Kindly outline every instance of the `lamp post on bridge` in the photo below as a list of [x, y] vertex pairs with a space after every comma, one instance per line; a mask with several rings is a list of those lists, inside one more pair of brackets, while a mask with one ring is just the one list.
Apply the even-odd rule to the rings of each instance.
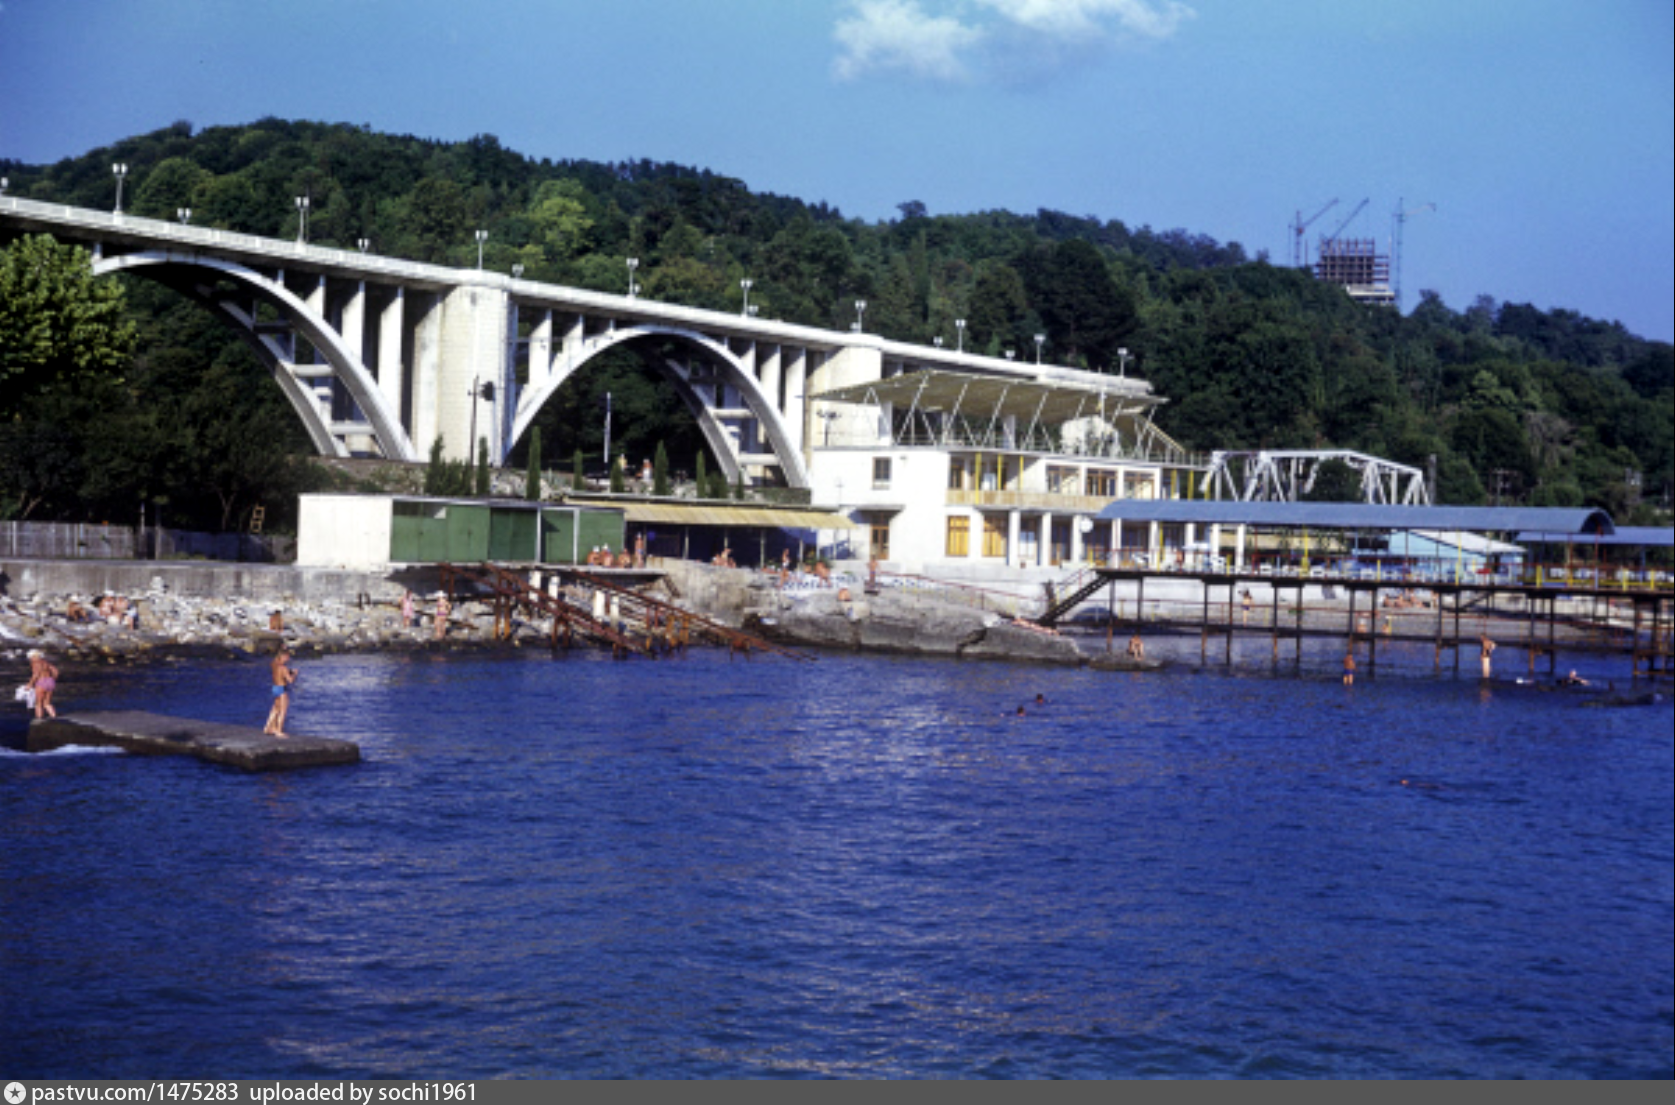
[[1117, 350], [1119, 362], [1119, 377], [1126, 377], [1126, 363], [1130, 356], [1128, 349], [1126, 347], [1122, 347]]
[[310, 197], [306, 196], [295, 197], [295, 204], [299, 214], [299, 225], [297, 241], [299, 245], [306, 244], [307, 238], [307, 221], [310, 204]]
[[741, 314], [747, 316], [751, 315], [749, 300], [749, 294], [753, 284], [753, 280], [747, 278], [740, 280], [740, 286], [743, 292], [743, 301], [741, 309]]
[[188, 207], [177, 208], [177, 218], [181, 225], [189, 225], [193, 211]]
[[363, 254], [367, 253], [371, 245], [370, 239], [363, 237], [357, 240], [357, 244], [359, 251]]
[[475, 230], [475, 238], [477, 245], [477, 269], [482, 271], [483, 265], [484, 245], [488, 237], [488, 231], [481, 229]]
[[958, 343], [957, 352], [963, 354], [963, 338], [967, 323], [964, 318], [958, 318], [954, 323], [957, 331], [958, 339]]
[[626, 264], [628, 271], [628, 298], [634, 298], [639, 290], [635, 278], [636, 271], [639, 265], [639, 258], [630, 257], [626, 259]]
[[116, 196], [114, 213], [120, 215], [122, 211], [122, 196], [123, 184], [129, 169], [127, 163], [113, 163], [112, 168], [116, 181]]
[[857, 313], [857, 320], [854, 326], [856, 332], [862, 332], [863, 326], [864, 312], [867, 306], [867, 301], [862, 299], [857, 299], [855, 302]]
[[1038, 333], [1033, 336], [1037, 352], [1037, 366], [1041, 365], [1042, 361], [1042, 351], [1045, 340], [1045, 334]]

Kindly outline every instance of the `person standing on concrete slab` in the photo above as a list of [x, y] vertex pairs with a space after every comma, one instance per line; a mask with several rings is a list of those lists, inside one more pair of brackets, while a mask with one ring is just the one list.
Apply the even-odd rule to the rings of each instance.
[[445, 592], [439, 591], [436, 594], [436, 602], [433, 619], [434, 639], [439, 641], [444, 639], [447, 631], [448, 621], [451, 611], [451, 604]]
[[284, 725], [288, 711], [290, 687], [296, 682], [298, 672], [287, 664], [293, 655], [282, 645], [275, 654], [271, 664], [272, 690], [272, 705], [263, 733], [285, 739]]
[[1480, 636], [1480, 645], [1481, 675], [1484, 680], [1490, 679], [1492, 672], [1492, 655], [1496, 648], [1495, 643], [1485, 633]]
[[51, 702], [59, 673], [58, 669], [49, 661], [41, 650], [35, 649], [28, 652], [27, 656], [31, 663], [31, 677], [27, 686], [34, 691], [34, 714], [37, 719], [44, 717], [57, 718], [56, 710]]

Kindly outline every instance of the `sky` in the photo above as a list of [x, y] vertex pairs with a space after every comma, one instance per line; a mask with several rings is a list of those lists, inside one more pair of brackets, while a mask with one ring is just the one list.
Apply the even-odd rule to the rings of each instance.
[[0, 159], [46, 164], [185, 120], [200, 128], [274, 117], [348, 123], [453, 142], [484, 133], [533, 158], [672, 161], [738, 178], [754, 190], [825, 202], [868, 222], [898, 218], [897, 204], [919, 200], [934, 214], [1048, 209], [1209, 236], [1290, 263], [1293, 222], [1338, 201], [1309, 227], [1308, 240], [1334, 230], [1389, 246], [1397, 209], [1405, 209], [1400, 281], [1406, 308], [1427, 288], [1461, 311], [1480, 295], [1618, 321], [1643, 338], [1675, 338], [1675, 16], [1667, 0], [686, 0], [0, 0]]

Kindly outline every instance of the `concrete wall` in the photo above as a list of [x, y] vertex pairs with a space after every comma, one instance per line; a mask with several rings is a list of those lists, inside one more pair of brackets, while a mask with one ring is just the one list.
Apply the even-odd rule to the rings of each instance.
[[243, 597], [276, 601], [292, 597], [302, 601], [353, 600], [362, 593], [377, 599], [398, 599], [404, 589], [379, 573], [276, 565], [230, 564], [199, 562], [8, 560], [0, 563], [0, 583], [4, 596], [21, 599], [40, 594], [77, 594], [95, 597], [107, 590], [128, 595], [144, 594], [159, 585], [170, 594], [204, 597]]

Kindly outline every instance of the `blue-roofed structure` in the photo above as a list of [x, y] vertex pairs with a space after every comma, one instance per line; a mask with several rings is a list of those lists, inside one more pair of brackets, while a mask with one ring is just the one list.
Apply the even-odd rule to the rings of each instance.
[[1412, 506], [1340, 502], [1301, 502], [1164, 499], [1123, 499], [1114, 501], [1099, 512], [1099, 519], [1120, 522], [1334, 530], [1421, 530], [1544, 535], [1553, 538], [1610, 535], [1617, 529], [1606, 511], [1587, 508]]
[[[1588, 536], [1585, 540], [1588, 544], [1611, 548], [1675, 548], [1675, 527], [1617, 527], [1612, 533]], [[1514, 539], [1519, 544], [1555, 543], [1553, 535], [1531, 531], [1518, 533]]]

